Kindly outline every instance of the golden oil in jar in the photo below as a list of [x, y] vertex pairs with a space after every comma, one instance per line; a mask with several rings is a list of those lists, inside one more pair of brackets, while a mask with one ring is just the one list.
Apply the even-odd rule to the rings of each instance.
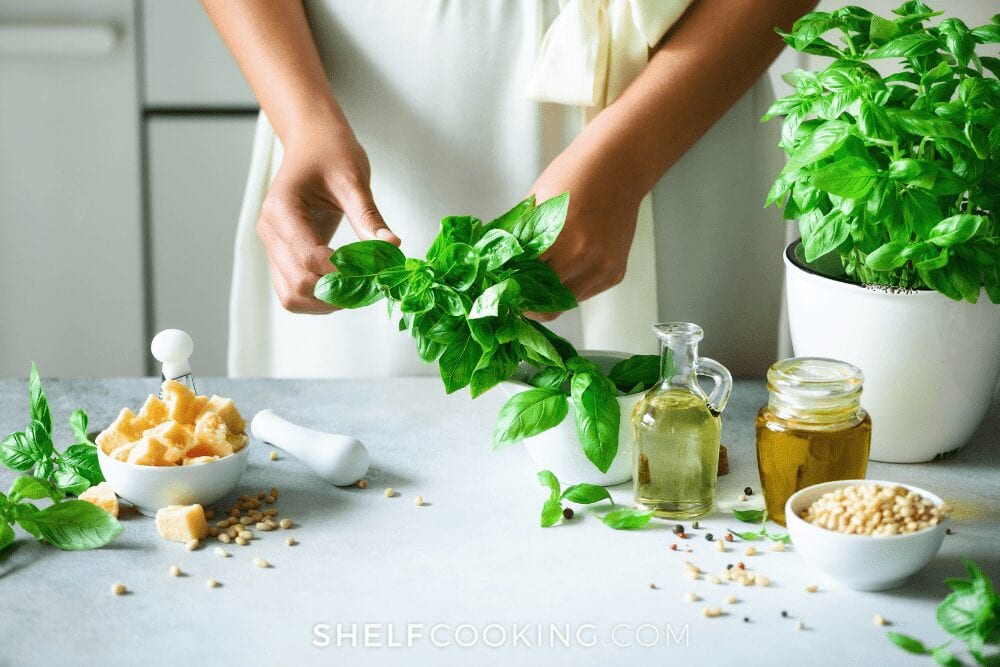
[[860, 402], [864, 378], [859, 368], [845, 362], [823, 358], [801, 357], [776, 362], [768, 371], [769, 401], [759, 412], [756, 421], [757, 462], [769, 518], [785, 526], [785, 502], [794, 492], [813, 484], [844, 479], [864, 479], [866, 471], [870, 445], [872, 422]]

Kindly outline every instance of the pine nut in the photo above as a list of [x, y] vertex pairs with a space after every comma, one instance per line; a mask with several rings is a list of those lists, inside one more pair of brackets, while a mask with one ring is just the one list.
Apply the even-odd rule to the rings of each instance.
[[414, 501], [415, 505], [420, 506], [424, 505], [424, 501], [422, 497], [422, 496], [419, 495], [415, 497]]
[[215, 588], [220, 586], [220, 584], [217, 580], [213, 579], [208, 579], [206, 582], [206, 586], [209, 588]]
[[125, 595], [128, 591], [127, 587], [121, 583], [113, 583], [110, 589], [112, 594], [118, 596]]
[[746, 548], [745, 552], [744, 552], [746, 556], [751, 556], [756, 555], [757, 551], [756, 547], [753, 545], [751, 545]]
[[730, 604], [734, 604], [738, 601], [736, 596], [731, 595], [724, 599], [725, 603]]
[[279, 524], [282, 529], [288, 529], [292, 528], [293, 524], [292, 519], [286, 517], [280, 520]]
[[253, 539], [253, 533], [248, 530], [240, 531], [238, 537], [245, 540], [249, 540]]
[[270, 563], [266, 560], [262, 558], [258, 557], [253, 560], [254, 565], [259, 568], [267, 568], [271, 567]]
[[249, 544], [248, 540], [242, 537], [238, 537], [234, 540], [236, 544], [241, 546], [245, 546]]
[[395, 495], [395, 490], [391, 487], [385, 489], [384, 493], [385, 497], [390, 498], [394, 497]]
[[180, 567], [176, 565], [171, 565], [169, 569], [170, 575], [174, 577], [179, 577], [182, 573]]
[[294, 546], [298, 543], [297, 542], [294, 537], [290, 537], [286, 538], [285, 542], [287, 546]]
[[217, 538], [220, 542], [226, 543], [230, 543], [232, 539], [228, 533], [220, 533]]
[[873, 624], [880, 626], [884, 626], [888, 624], [884, 616], [880, 614], [876, 614], [873, 618]]
[[688, 592], [684, 594], [684, 599], [689, 602], [695, 602], [700, 600], [700, 597], [696, 594], [692, 592]]
[[190, 551], [196, 550], [200, 545], [200, 541], [197, 539], [190, 539], [186, 544], [186, 548]]
[[272, 450], [269, 455], [270, 460], [272, 461], [276, 461], [280, 458], [277, 452]]
[[216, 556], [224, 558], [231, 556], [228, 551], [221, 547], [215, 547], [214, 552]]
[[806, 587], [805, 591], [809, 593], [813, 593], [817, 592], [818, 588], [818, 586], [814, 584], [813, 584]]

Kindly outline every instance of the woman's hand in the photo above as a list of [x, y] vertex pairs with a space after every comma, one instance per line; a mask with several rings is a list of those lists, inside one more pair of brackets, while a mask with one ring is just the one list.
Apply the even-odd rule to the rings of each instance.
[[[635, 231], [638, 209], [642, 197], [627, 169], [618, 166], [610, 153], [604, 150], [588, 129], [549, 165], [530, 190], [540, 202], [566, 191], [570, 193], [569, 208], [564, 228], [554, 244], [542, 257], [581, 302], [620, 283], [624, 277], [629, 253]], [[551, 320], [559, 314], [532, 314], [537, 320]]]
[[400, 241], [387, 226], [373, 201], [370, 185], [370, 166], [365, 152], [348, 127], [334, 124], [303, 131], [287, 146], [283, 162], [264, 202], [257, 230], [268, 255], [274, 289], [283, 307], [292, 312], [320, 314], [336, 310], [313, 296], [314, 287], [321, 276], [335, 270], [329, 259], [331, 252], [328, 244], [342, 216], [346, 216], [360, 240], [381, 239], [399, 246]]

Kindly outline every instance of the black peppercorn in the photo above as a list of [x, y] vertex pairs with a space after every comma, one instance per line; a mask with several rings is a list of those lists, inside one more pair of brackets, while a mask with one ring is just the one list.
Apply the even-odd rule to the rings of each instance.
[[749, 623], [750, 621], [749, 617], [743, 617], [743, 622], [745, 623]]
[[713, 541], [714, 538], [712, 533], [708, 533], [705, 535], [705, 539], [709, 541]]
[[680, 524], [676, 524], [672, 529], [675, 534], [679, 535], [684, 533], [684, 526]]
[[726, 567], [727, 570], [731, 570], [734, 567], [733, 564], [727, 564]]
[[697, 529], [700, 527], [698, 521], [696, 521], [692, 523], [692, 527], [693, 529]]
[[573, 518], [572, 517], [574, 516], [574, 512], [572, 508], [566, 507], [563, 511], [563, 515], [564, 519], [568, 520]]
[[784, 618], [788, 618], [788, 613], [786, 610], [782, 610], [781, 612], [781, 616]]
[[753, 490], [751, 487], [747, 486], [744, 490], [744, 494], [748, 496], [752, 495], [753, 494]]

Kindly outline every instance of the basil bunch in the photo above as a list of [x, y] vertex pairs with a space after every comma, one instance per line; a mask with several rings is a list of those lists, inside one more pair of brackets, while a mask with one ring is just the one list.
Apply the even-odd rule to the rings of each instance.
[[524, 316], [526, 312], [561, 312], [578, 306], [575, 297], [540, 257], [555, 241], [565, 221], [569, 197], [566, 193], [536, 205], [533, 197], [526, 199], [498, 218], [486, 224], [471, 216], [452, 216], [442, 219], [440, 230], [423, 259], [408, 258], [395, 246], [376, 239], [348, 244], [334, 251], [329, 259], [338, 270], [320, 278], [314, 292], [318, 299], [340, 308], [361, 308], [386, 298], [390, 315], [398, 305], [401, 316], [398, 327], [414, 337], [419, 355], [426, 363], [438, 362], [440, 375], [448, 394], [468, 386], [473, 398], [513, 376], [522, 360], [539, 370], [530, 380], [533, 388], [515, 395], [502, 407], [493, 436], [494, 450], [557, 426], [568, 415], [568, 400], [574, 402], [578, 437], [587, 456], [603, 473], [607, 471], [617, 451], [620, 413], [616, 397], [619, 389], [627, 392], [655, 382], [657, 364], [640, 356], [619, 364], [609, 377], [594, 363], [580, 356], [571, 344], [539, 323]]
[[[911, 288], [929, 287], [953, 299], [976, 302], [983, 286], [992, 303], [1000, 303], [1000, 138], [1000, 58], [976, 54], [976, 46], [1000, 43], [1000, 14], [990, 24], [971, 29], [957, 18], [946, 18], [935, 26], [925, 26], [925, 20], [941, 15], [919, 0], [910, 0], [895, 10], [896, 18], [890, 20], [851, 5], [830, 13], [812, 12], [798, 20], [790, 33], [777, 31], [794, 50], [834, 58], [827, 68], [817, 72], [795, 70], [784, 77], [796, 92], [775, 102], [761, 120], [784, 115], [781, 146], [790, 157], [767, 197], [766, 205], [784, 201], [784, 218], [798, 221], [808, 262], [836, 250], [848, 275], [857, 282]], [[902, 71], [883, 78], [868, 62], [889, 58], [902, 58]], [[832, 30], [840, 34], [842, 46], [822, 37]]]
[[[52, 437], [52, 417], [50, 407], [36, 367], [33, 362], [29, 379], [29, 392], [31, 423], [26, 431], [13, 433], [0, 442], [0, 463], [16, 472], [33, 472], [16, 479], [7, 494], [0, 493], [0, 552], [15, 540], [12, 524], [16, 523], [33, 536], [64, 550], [94, 549], [105, 545], [119, 535], [122, 529], [118, 521], [96, 505], [81, 500], [65, 500], [66, 494], [77, 494], [104, 480], [98, 462], [96, 448], [87, 435], [88, 419], [86, 413], [78, 409], [73, 412], [69, 421], [77, 443], [68, 447], [61, 453], [55, 450]], [[40, 509], [27, 500], [51, 499], [53, 504]]]

